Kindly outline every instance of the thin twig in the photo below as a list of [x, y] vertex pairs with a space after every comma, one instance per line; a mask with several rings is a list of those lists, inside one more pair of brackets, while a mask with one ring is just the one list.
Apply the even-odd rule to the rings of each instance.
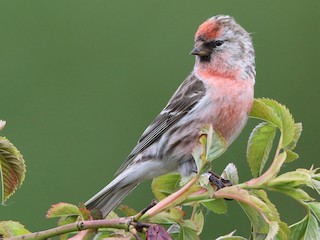
[[5, 239], [12, 240], [27, 240], [32, 239], [36, 240], [45, 239], [52, 237], [61, 235], [67, 233], [80, 231], [90, 229], [96, 229], [104, 227], [109, 227], [128, 230], [129, 224], [132, 219], [130, 218], [120, 218], [116, 219], [107, 219], [99, 220], [81, 221], [65, 225], [50, 229], [33, 233], [7, 238]]

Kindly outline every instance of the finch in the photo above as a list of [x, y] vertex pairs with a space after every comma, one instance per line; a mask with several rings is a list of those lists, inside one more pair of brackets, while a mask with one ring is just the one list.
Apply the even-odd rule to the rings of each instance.
[[116, 178], [84, 204], [89, 209], [98, 209], [104, 218], [111, 211], [142, 181], [175, 171], [179, 171], [181, 175], [188, 176], [196, 171], [196, 166], [192, 154], [193, 149], [199, 144], [199, 130], [205, 125], [211, 124], [213, 128], [221, 133], [229, 146], [240, 133], [245, 125], [253, 103], [255, 76], [255, 55], [250, 35], [230, 16], [220, 15], [209, 18], [200, 25], [194, 37], [194, 47], [190, 54], [195, 56], [195, 62], [193, 70], [177, 89], [165, 107], [142, 134], [136, 145], [118, 171]]

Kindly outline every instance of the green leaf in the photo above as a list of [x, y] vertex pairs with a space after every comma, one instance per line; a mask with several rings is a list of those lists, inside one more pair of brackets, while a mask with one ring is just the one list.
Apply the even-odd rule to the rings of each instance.
[[239, 179], [238, 172], [236, 167], [233, 163], [229, 163], [225, 168], [222, 173], [221, 176], [223, 178], [227, 180], [229, 180], [235, 185], [239, 183]]
[[174, 192], [178, 189], [180, 180], [181, 178], [180, 174], [176, 173], [172, 173], [164, 175], [154, 178], [151, 186], [153, 193], [158, 200], [161, 200]]
[[199, 238], [197, 234], [197, 227], [195, 223], [193, 221], [189, 220], [186, 220], [178, 224], [174, 224], [168, 229], [168, 233], [176, 240], [198, 240]]
[[197, 235], [200, 235], [203, 229], [204, 223], [204, 216], [201, 209], [200, 211], [199, 209], [199, 212], [198, 210], [194, 216], [194, 219], [193, 220], [196, 225], [197, 233]]
[[217, 240], [246, 240], [248, 239], [240, 236], [222, 236], [216, 239]]
[[18, 187], [20, 187], [24, 181], [26, 169], [25, 163], [23, 157], [19, 151], [8, 139], [4, 137], [0, 137], [0, 168], [2, 188], [2, 204], [13, 194], [14, 194]]
[[179, 224], [181, 228], [180, 233], [180, 238], [178, 239], [185, 240], [195, 240], [199, 239], [198, 235], [197, 234], [197, 226], [193, 221], [189, 220], [186, 220]]
[[282, 147], [284, 148], [288, 146], [292, 143], [299, 138], [299, 135], [294, 133], [297, 131], [297, 126], [295, 126], [294, 120], [291, 114], [287, 108], [283, 105], [279, 103], [274, 100], [265, 98], [255, 99], [253, 106], [252, 111], [250, 115], [255, 118], [258, 118], [269, 122], [273, 124], [278, 127], [281, 131], [282, 135]]
[[88, 239], [99, 240], [109, 240], [107, 239], [114, 240], [128, 240], [132, 239], [132, 234], [121, 229], [100, 229], [98, 233], [92, 238], [92, 237]]
[[287, 188], [291, 187], [292, 188], [299, 187], [305, 185], [311, 187], [312, 181], [310, 174], [304, 171], [298, 169], [298, 170], [290, 172], [285, 173], [273, 179], [267, 183], [267, 186], [272, 187], [276, 187], [278, 188], [283, 187]]
[[266, 237], [269, 227], [267, 223], [258, 211], [254, 208], [253, 207], [241, 202], [239, 202], [240, 205], [248, 217], [251, 223], [253, 232], [252, 231], [253, 236], [261, 235], [262, 236]]
[[283, 148], [288, 146], [293, 140], [294, 142], [295, 129], [296, 131], [294, 120], [291, 114], [287, 108], [283, 105], [275, 101], [276, 100], [269, 99], [263, 98], [265, 99], [262, 99], [264, 103], [273, 108], [274, 110], [278, 115], [281, 120], [281, 127], [280, 129], [282, 133], [283, 138], [282, 142], [282, 146]]
[[[246, 196], [243, 195], [244, 199], [242, 201], [246, 203], [239, 202], [240, 205], [246, 213], [250, 220], [252, 225], [253, 233], [253, 239], [264, 239], [268, 237], [272, 237], [275, 232], [277, 233], [279, 229], [280, 218], [276, 208], [270, 201], [267, 197], [266, 191], [261, 190], [253, 190]], [[270, 225], [268, 223], [262, 215], [261, 216], [260, 210], [264, 215], [268, 220], [268, 221], [275, 222]], [[277, 226], [274, 224], [277, 223]]]
[[[202, 142], [207, 140], [206, 139], [204, 136], [201, 136], [199, 141], [201, 144], [201, 142], [203, 143], [193, 149], [192, 154], [193, 157], [195, 161], [197, 169], [197, 173], [201, 173], [202, 170], [205, 164], [205, 163], [202, 158], [203, 152], [204, 152], [203, 148], [203, 144], [205, 144], [205, 141], [204, 143]], [[186, 181], [188, 180], [183, 180]]]
[[279, 226], [278, 222], [272, 221], [271, 223], [270, 221], [269, 228], [269, 229], [267, 237], [266, 236], [265, 240], [274, 240], [274, 239], [277, 234], [279, 230]]
[[262, 98], [256, 98], [258, 99], [254, 99], [254, 100], [250, 115], [251, 117], [263, 120], [273, 124], [279, 128], [280, 130], [282, 126], [282, 125], [280, 117], [278, 115], [274, 109], [266, 104]]
[[299, 155], [296, 153], [290, 150], [285, 150], [287, 154], [287, 156], [285, 162], [288, 163], [292, 162], [299, 158]]
[[76, 206], [72, 204], [66, 203], [59, 203], [51, 206], [51, 207], [47, 212], [46, 218], [52, 218], [68, 216], [82, 216], [80, 209]]
[[229, 234], [222, 236], [221, 236], [214, 240], [247, 240], [246, 238], [239, 236], [234, 236], [235, 231], [234, 231]]
[[286, 240], [290, 239], [291, 232], [289, 227], [286, 223], [282, 222], [278, 222], [279, 226], [279, 229], [276, 240]]
[[250, 135], [248, 142], [246, 154], [247, 156], [247, 160], [249, 164], [253, 177], [257, 177], [261, 174], [267, 160], [269, 156], [273, 141], [275, 137], [276, 129], [271, 123], [263, 122], [256, 126]]
[[18, 222], [12, 221], [0, 221], [0, 236], [1, 234], [3, 238], [8, 238], [13, 236], [17, 236], [27, 234], [31, 233], [27, 230], [26, 230], [24, 226]]
[[160, 224], [174, 224], [174, 223], [183, 221], [183, 217], [185, 216], [185, 213], [182, 209], [181, 211], [181, 207], [171, 207], [161, 212], [150, 218], [149, 219], [150, 222]]
[[[93, 240], [100, 240], [107, 239], [111, 237], [112, 233], [108, 231], [100, 231], [102, 232], [98, 232], [94, 237]], [[120, 238], [119, 240], [121, 240]]]
[[290, 240], [298, 240], [305, 239], [302, 237], [306, 234], [305, 233], [308, 222], [308, 218], [307, 216], [300, 221], [290, 226], [291, 233]]
[[89, 210], [85, 207], [84, 203], [80, 203], [78, 207], [81, 214], [82, 219], [85, 220], [90, 220], [91, 216], [92, 218], [90, 211], [91, 210]]
[[305, 234], [303, 239], [308, 240], [319, 240], [320, 238], [319, 232], [320, 232], [319, 226], [317, 220], [313, 215], [309, 215], [308, 223], [306, 229]]
[[295, 148], [298, 141], [301, 135], [303, 128], [302, 129], [302, 124], [300, 123], [295, 123], [294, 126], [294, 132], [293, 139], [290, 144], [286, 147], [286, 149], [291, 150], [293, 150]]
[[[78, 216], [76, 215], [72, 216], [65, 216], [61, 217], [58, 221], [57, 226], [61, 226], [76, 222], [78, 220]], [[59, 240], [66, 240], [68, 239], [70, 234], [73, 234], [71, 233], [65, 233], [67, 234], [63, 234], [59, 236]]]
[[[260, 205], [267, 218], [272, 221], [270, 227], [269, 225], [269, 230], [268, 235], [272, 240], [273, 238], [273, 234], [276, 229], [277, 231], [277, 239], [280, 240], [285, 240], [289, 239], [290, 234], [290, 230], [287, 224], [283, 222], [281, 222], [279, 213], [278, 212], [274, 204], [269, 200], [267, 195], [265, 191], [261, 190], [255, 190], [251, 192], [267, 205], [267, 209], [264, 205]], [[279, 226], [275, 226], [275, 222], [277, 225]], [[268, 237], [265, 238], [268, 239]]]
[[320, 181], [313, 179], [311, 180], [312, 184], [312, 188], [316, 190], [319, 195], [320, 195]]
[[227, 148], [227, 143], [221, 134], [217, 131], [213, 129], [212, 125], [206, 125], [201, 129], [199, 134], [201, 136], [199, 140], [200, 144], [199, 146], [193, 149], [192, 154], [195, 161], [197, 167], [197, 171], [199, 175], [208, 170], [209, 166], [209, 162], [217, 158], [224, 153]]
[[320, 222], [320, 203], [318, 202], [309, 202], [311, 203], [306, 203], [306, 204], [312, 212], [315, 217], [316, 217], [319, 222]]
[[227, 143], [225, 139], [223, 137], [220, 132], [217, 131], [212, 128], [212, 125], [208, 125], [210, 126], [206, 128], [204, 128], [201, 130], [201, 134], [206, 134], [207, 136], [206, 156], [207, 161], [211, 161], [217, 158], [223, 154], [226, 151], [227, 147]]
[[297, 200], [298, 201], [302, 201], [306, 202], [314, 200], [305, 192], [305, 191], [299, 188], [294, 188], [282, 186], [280, 188], [276, 188], [278, 191], [291, 197]]
[[70, 216], [62, 216], [59, 220], [57, 225], [60, 226], [72, 223], [76, 221], [77, 221], [78, 217], [77, 215], [74, 215]]
[[227, 205], [224, 199], [208, 199], [200, 202], [201, 204], [211, 211], [212, 211], [218, 214], [225, 214], [227, 211]]

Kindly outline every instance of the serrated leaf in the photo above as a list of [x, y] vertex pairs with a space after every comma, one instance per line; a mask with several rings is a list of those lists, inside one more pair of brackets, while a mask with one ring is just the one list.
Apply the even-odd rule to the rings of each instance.
[[203, 229], [204, 223], [204, 216], [201, 209], [200, 211], [199, 209], [199, 212], [198, 210], [194, 216], [194, 219], [193, 220], [197, 227], [197, 235], [200, 235]]
[[282, 193], [287, 195], [293, 198], [299, 200], [297, 201], [302, 201], [306, 202], [314, 200], [305, 192], [305, 191], [299, 188], [283, 187], [279, 188], [275, 188]]
[[320, 196], [320, 181], [313, 179], [311, 180], [313, 189], [315, 189]]
[[[202, 144], [198, 146], [193, 149], [192, 154], [193, 157], [195, 161], [197, 169], [197, 172], [200, 173], [203, 168], [204, 162], [202, 158], [203, 150], [204, 152], [203, 147], [203, 145]], [[200, 139], [201, 142], [202, 138], [206, 138], [202, 136]]]
[[306, 185], [311, 187], [312, 181], [310, 174], [307, 173], [307, 172], [296, 170], [297, 171], [288, 172], [281, 175], [273, 179], [267, 183], [267, 186], [272, 187], [278, 187], [276, 188], [284, 187], [289, 188], [289, 187], [293, 188], [301, 186]]
[[273, 124], [279, 128], [280, 129], [282, 125], [281, 120], [277, 113], [276, 112], [273, 108], [269, 106], [263, 101], [265, 99], [258, 98], [256, 99], [254, 99], [254, 100], [250, 115], [251, 117], [263, 120]]
[[179, 238], [177, 239], [186, 240], [195, 240], [199, 239], [198, 235], [197, 234], [197, 227], [195, 223], [190, 220], [186, 220], [178, 225], [180, 225], [180, 231]]
[[211, 162], [213, 160], [217, 158], [223, 154], [226, 151], [227, 147], [227, 143], [223, 136], [222, 137], [221, 133], [213, 129], [211, 124], [210, 127], [208, 131], [207, 132], [208, 135], [207, 140], [206, 155], [206, 159]]
[[[277, 227], [276, 235], [277, 233], [277, 239], [280, 240], [288, 240], [290, 235], [290, 230], [288, 225], [280, 220], [280, 216], [275, 205], [269, 200], [266, 192], [262, 190], [255, 190], [251, 192], [267, 205], [267, 209], [264, 205], [260, 205], [260, 209], [263, 210], [264, 213], [269, 220], [271, 220], [271, 226], [269, 226], [268, 236], [266, 238], [274, 239], [274, 235], [273, 234]], [[278, 226], [274, 226], [275, 222]]]
[[85, 207], [84, 203], [80, 203], [78, 207], [81, 214], [82, 219], [84, 220], [88, 220], [92, 217], [91, 216], [90, 210], [89, 210]]
[[282, 222], [278, 222], [279, 226], [279, 230], [276, 238], [278, 240], [289, 240], [290, 238], [291, 232], [289, 227], [286, 223]]
[[237, 169], [235, 165], [236, 164], [230, 163], [225, 167], [225, 168], [222, 173], [221, 176], [223, 178], [227, 180], [229, 180], [235, 185], [239, 183], [239, 178]]
[[17, 188], [21, 186], [24, 180], [26, 171], [25, 161], [24, 161], [23, 157], [19, 151], [8, 139], [4, 137], [0, 137], [0, 167], [2, 190], [2, 204], [13, 194], [14, 194]]
[[[65, 216], [61, 217], [58, 221], [57, 226], [61, 226], [76, 222], [78, 220], [78, 216], [74, 215], [75, 216]], [[73, 234], [71, 233], [65, 233], [67, 234], [63, 234], [59, 236], [59, 240], [67, 240], [70, 234]]]
[[60, 226], [72, 223], [76, 221], [77, 221], [78, 217], [77, 215], [73, 215], [69, 216], [62, 216], [59, 220], [57, 226]]
[[102, 229], [104, 230], [99, 230], [99, 231], [93, 238], [89, 238], [89, 239], [98, 240], [131, 240], [132, 238], [132, 234], [119, 229], [112, 229], [115, 231], [111, 231], [108, 229]]
[[271, 223], [270, 221], [269, 227], [269, 231], [267, 237], [266, 236], [265, 240], [274, 240], [274, 239], [277, 234], [279, 230], [279, 224], [277, 222], [273, 221]]
[[163, 224], [174, 224], [174, 223], [183, 221], [183, 217], [185, 216], [185, 212], [178, 207], [172, 207], [162, 211], [154, 216], [153, 216], [148, 220], [152, 223]]
[[293, 139], [290, 144], [286, 147], [286, 149], [291, 150], [293, 150], [295, 148], [300, 137], [303, 129], [302, 127], [302, 123], [295, 123], [294, 126], [294, 132]]
[[243, 200], [246, 204], [239, 202], [240, 205], [246, 213], [251, 222], [253, 231], [252, 230], [253, 239], [262, 239], [266, 238], [269, 232], [270, 228], [269, 224], [261, 214], [261, 211], [269, 221], [278, 222], [280, 221], [278, 212], [274, 205], [268, 200], [266, 193], [262, 190], [255, 190], [246, 194], [242, 194]]
[[292, 162], [299, 158], [299, 155], [296, 153], [290, 150], [285, 150], [287, 154], [287, 156], [285, 162], [288, 163]]
[[13, 221], [0, 221], [0, 234], [2, 238], [8, 238], [13, 236], [17, 236], [31, 233], [21, 224], [21, 223]]
[[223, 214], [227, 212], [227, 205], [224, 199], [209, 199], [199, 202], [204, 206], [211, 211], [212, 211], [218, 214]]
[[174, 240], [195, 240], [199, 239], [199, 238], [196, 231], [196, 227], [195, 223], [190, 220], [187, 220], [181, 223], [177, 224], [172, 224], [168, 230], [168, 233], [172, 236]]
[[[100, 240], [107, 239], [111, 237], [110, 234], [110, 232], [106, 231], [100, 231], [102, 232], [98, 232], [94, 237], [93, 240]], [[127, 239], [130, 240], [130, 238]]]
[[201, 129], [199, 134], [201, 135], [200, 139], [199, 140], [200, 145], [194, 149], [193, 148], [192, 155], [196, 163], [198, 175], [199, 174], [203, 174], [202, 173], [207, 171], [209, 167], [209, 162], [217, 158], [223, 154], [227, 148], [227, 142], [219, 132], [213, 129], [212, 125], [206, 125]]
[[305, 233], [303, 239], [306, 240], [319, 240], [320, 238], [319, 232], [320, 232], [319, 226], [317, 220], [313, 215], [309, 215], [308, 223], [307, 224]]
[[267, 160], [269, 156], [273, 141], [275, 137], [276, 129], [271, 123], [263, 122], [255, 127], [250, 135], [248, 142], [247, 150], [246, 152], [247, 158], [253, 177], [257, 177], [261, 174]]
[[168, 174], [157, 177], [153, 179], [151, 186], [153, 193], [158, 200], [162, 200], [163, 199], [177, 190], [181, 177], [181, 175], [177, 173], [170, 173], [172, 174]]
[[290, 240], [299, 240], [303, 239], [303, 237], [305, 233], [308, 221], [308, 217], [307, 216], [300, 221], [290, 226], [291, 233]]
[[311, 202], [306, 204], [310, 209], [315, 217], [316, 217], [319, 222], [320, 222], [320, 203], [318, 202]]
[[264, 219], [261, 215], [256, 209], [241, 202], [239, 202], [240, 205], [248, 217], [252, 225], [252, 231], [253, 229], [252, 235], [255, 236], [259, 235], [262, 236], [266, 237], [266, 236], [268, 232], [268, 225]]
[[63, 202], [56, 204], [52, 205], [50, 209], [47, 212], [46, 218], [53, 218], [67, 216], [82, 216], [81, 213], [80, 209], [76, 206], [72, 204], [66, 203], [61, 203]]
[[[279, 222], [280, 220], [279, 214], [275, 206], [269, 199], [266, 192], [263, 190], [255, 190], [251, 191], [251, 194], [257, 197], [261, 200], [262, 200], [264, 204], [262, 205], [260, 203], [261, 208], [264, 212], [268, 218], [270, 220]], [[264, 205], [265, 203], [266, 205], [265, 207]]]
[[235, 230], [234, 231], [226, 235], [222, 236], [219, 237], [214, 240], [247, 240], [246, 238], [239, 236], [234, 236]]
[[217, 240], [247, 240], [249, 239], [239, 236], [230, 236], [232, 237], [226, 236], [222, 236], [216, 239]]
[[276, 101], [271, 99], [263, 98], [262, 101], [274, 110], [278, 115], [281, 121], [281, 127], [280, 129], [282, 133], [283, 138], [282, 141], [282, 146], [283, 148], [288, 146], [294, 139], [295, 131], [295, 125], [294, 120], [291, 114], [287, 108], [287, 107], [281, 104]]

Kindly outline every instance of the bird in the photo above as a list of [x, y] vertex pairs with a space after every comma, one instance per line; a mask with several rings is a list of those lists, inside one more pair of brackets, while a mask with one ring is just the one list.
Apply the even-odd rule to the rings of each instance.
[[100, 191], [87, 201], [85, 205], [89, 210], [96, 209], [105, 217], [141, 182], [172, 172], [178, 172], [184, 177], [195, 173], [196, 167], [192, 154], [193, 149], [199, 144], [199, 130], [206, 125], [210, 125], [223, 136], [229, 146], [238, 136], [246, 124], [254, 100], [254, 87], [256, 74], [255, 67], [255, 55], [252, 40], [250, 34], [236, 22], [233, 17], [226, 15], [218, 15], [209, 18], [198, 27], [194, 37], [194, 46], [190, 54], [195, 57], [194, 68], [177, 89], [164, 108], [144, 131], [133, 149], [117, 172], [115, 178]]

